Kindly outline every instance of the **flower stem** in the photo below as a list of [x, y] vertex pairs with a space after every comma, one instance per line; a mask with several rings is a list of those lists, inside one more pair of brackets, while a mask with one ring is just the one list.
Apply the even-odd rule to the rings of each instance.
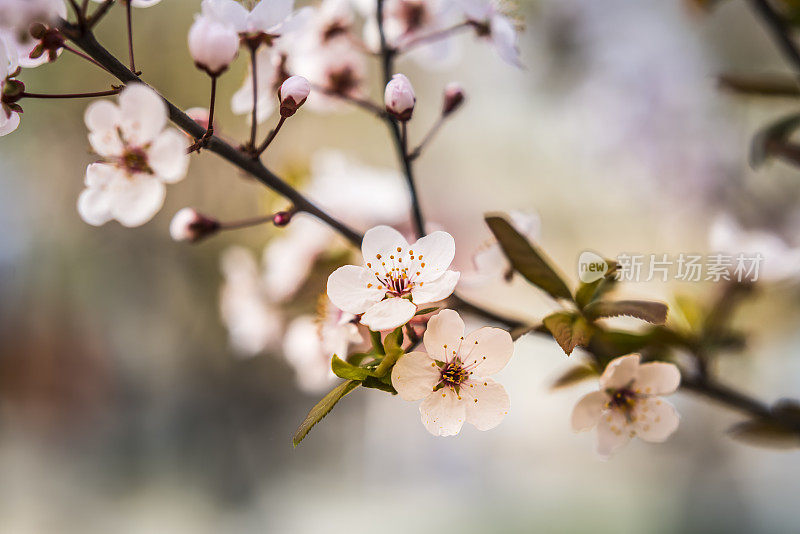
[[215, 105], [217, 81], [218, 75], [211, 75], [211, 84], [208, 125], [206, 131], [198, 138], [194, 144], [189, 147], [188, 152], [191, 153], [207, 147], [211, 138], [212, 138], [214, 130], [213, 125]]
[[254, 158], [258, 159], [269, 146], [275, 138], [286, 120], [286, 117], [281, 116], [278, 123], [274, 129], [270, 131], [266, 138], [259, 147], [255, 150], [254, 154]]
[[253, 96], [250, 141], [248, 146], [255, 149], [255, 145], [257, 136], [258, 124], [257, 120], [258, 90], [257, 65], [257, 48], [253, 46], [250, 47], [251, 62], [252, 88]]
[[116, 95], [121, 91], [121, 88], [114, 88], [114, 89], [103, 91], [87, 93], [48, 94], [23, 92], [21, 96], [23, 98], [48, 99], [64, 99], [87, 98], [102, 97]]
[[259, 225], [273, 221], [274, 214], [268, 214], [270, 215], [261, 216], [234, 221], [220, 223], [219, 230], [235, 230]]
[[446, 115], [441, 115], [429, 130], [423, 139], [414, 150], [411, 151], [408, 156], [412, 161], [419, 157], [426, 146], [428, 145], [438, 132], [446, 119]]
[[133, 35], [132, 24], [132, 0], [123, 0], [125, 4], [126, 10], [127, 33], [128, 41], [128, 46], [130, 65], [130, 70], [138, 75], [139, 73], [136, 69], [134, 55]]
[[102, 65], [87, 55], [75, 49], [68, 45], [64, 44], [62, 48], [90, 62], [99, 67], [108, 73], [108, 70]]

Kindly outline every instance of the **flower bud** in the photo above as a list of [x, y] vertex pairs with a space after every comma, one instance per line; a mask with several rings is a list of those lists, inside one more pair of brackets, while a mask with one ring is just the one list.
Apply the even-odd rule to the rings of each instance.
[[196, 17], [188, 36], [188, 47], [197, 67], [205, 71], [212, 76], [216, 76], [224, 72], [237, 55], [239, 48], [239, 36], [236, 30], [231, 26], [201, 15]]
[[406, 76], [402, 74], [395, 74], [386, 87], [385, 92], [385, 105], [388, 112], [400, 121], [408, 121], [412, 115], [416, 100], [413, 88], [410, 82]]
[[186, 242], [196, 242], [217, 232], [220, 228], [220, 224], [217, 220], [198, 213], [195, 209], [186, 207], [177, 212], [171, 221], [169, 230], [172, 240]]
[[293, 210], [278, 212], [273, 215], [273, 224], [277, 227], [282, 227], [288, 225], [294, 213]]
[[209, 129], [209, 113], [210, 113], [208, 108], [200, 107], [194, 107], [186, 110], [186, 114], [193, 120], [205, 129]]
[[455, 111], [462, 105], [465, 99], [463, 88], [456, 82], [451, 82], [444, 88], [444, 98], [442, 111], [442, 115], [446, 116]]
[[290, 117], [295, 114], [299, 107], [303, 105], [310, 93], [311, 89], [309, 81], [305, 78], [301, 76], [291, 76], [283, 82], [279, 89], [278, 94], [280, 102], [280, 115], [285, 118]]

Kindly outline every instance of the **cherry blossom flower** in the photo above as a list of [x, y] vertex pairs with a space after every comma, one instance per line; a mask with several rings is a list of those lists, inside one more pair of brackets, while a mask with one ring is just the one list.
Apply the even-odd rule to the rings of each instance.
[[165, 128], [167, 121], [167, 107], [159, 95], [152, 89], [142, 84], [130, 84], [119, 96], [119, 105], [103, 100], [94, 102], [86, 109], [85, 122], [89, 130], [89, 141], [94, 151], [102, 158], [100, 162], [89, 164], [86, 173], [86, 188], [78, 198], [78, 210], [83, 220], [92, 225], [101, 225], [113, 219], [128, 227], [139, 226], [150, 220], [162, 206], [166, 191], [165, 184], [178, 182], [185, 177], [189, 162], [187, 137], [174, 128]]
[[640, 363], [640, 355], [634, 354], [614, 359], [609, 363], [600, 379], [600, 390], [587, 394], [578, 401], [572, 413], [572, 427], [577, 433], [597, 426], [597, 452], [606, 458], [636, 435], [647, 442], [663, 442], [678, 428], [679, 416], [672, 405], [661, 399], [660, 395], [668, 395], [676, 391], [680, 383], [681, 376], [677, 367], [673, 364], [661, 362]]
[[508, 413], [509, 399], [504, 387], [488, 377], [502, 370], [513, 356], [514, 346], [510, 333], [499, 328], [483, 327], [465, 336], [465, 324], [457, 312], [445, 309], [430, 319], [423, 340], [426, 352], [411, 352], [400, 357], [393, 369], [391, 378], [393, 386], [404, 400], [411, 401], [423, 400], [419, 408], [423, 424], [430, 433], [439, 436], [449, 436], [458, 434], [465, 421], [484, 431], [496, 427]]
[[211, 76], [217, 76], [226, 70], [238, 55], [239, 43], [239, 35], [235, 28], [231, 25], [205, 15], [197, 15], [188, 35], [188, 47], [197, 67], [205, 71]]
[[448, 270], [455, 254], [455, 243], [451, 235], [442, 231], [433, 232], [410, 245], [399, 232], [388, 226], [377, 226], [366, 233], [362, 242], [362, 252], [365, 267], [346, 265], [333, 272], [328, 278], [327, 293], [333, 304], [343, 311], [362, 316], [360, 322], [374, 331], [392, 330], [408, 322], [416, 314], [418, 305], [441, 301], [451, 295], [459, 278], [459, 272]]
[[[354, 48], [350, 42], [339, 39], [330, 42], [328, 46], [321, 48], [310, 54], [298, 54], [292, 59], [293, 72], [308, 79], [313, 86], [323, 89], [313, 92], [308, 101], [309, 107], [318, 112], [332, 112], [352, 109], [352, 107], [342, 102], [342, 98], [348, 98], [359, 99], [364, 98], [364, 81], [366, 73], [366, 62], [363, 54]], [[325, 93], [330, 93], [337, 96], [330, 96]]]
[[[49, 25], [53, 23], [57, 17], [65, 18], [67, 14], [66, 6], [63, 0], [0, 0], [0, 38], [6, 38], [9, 47], [15, 51], [18, 57], [18, 65], [24, 68], [32, 68], [44, 64], [52, 58], [47, 54], [35, 54], [34, 50], [41, 44], [40, 40], [33, 37], [30, 32], [31, 26], [35, 23]], [[48, 37], [53, 37], [52, 33], [48, 32]]]
[[311, 87], [309, 81], [301, 76], [291, 76], [281, 84], [278, 93], [278, 97], [280, 101], [280, 115], [285, 118], [294, 115], [299, 108], [304, 104], [311, 91]]
[[16, 130], [20, 123], [20, 113], [21, 109], [17, 101], [20, 91], [24, 89], [24, 85], [16, 80], [12, 78], [16, 73], [18, 69], [16, 50], [12, 48], [6, 40], [0, 34], [0, 136], [4, 136]]
[[224, 279], [220, 294], [220, 308], [222, 320], [228, 330], [230, 344], [238, 356], [252, 357], [280, 343], [282, 327], [282, 318], [264, 289], [256, 260], [249, 251], [241, 247], [232, 247], [224, 252], [221, 262]]
[[501, 59], [514, 66], [519, 67], [523, 66], [519, 59], [519, 51], [517, 45], [517, 32], [512, 21], [506, 16], [500, 13], [492, 1], [488, 0], [459, 0], [460, 5], [467, 19], [474, 27], [479, 37], [490, 40]]
[[234, 0], [202, 0], [202, 11], [203, 15], [234, 27], [238, 33], [246, 37], [264, 35], [271, 37], [278, 37], [283, 32], [290, 28], [291, 24], [297, 24], [297, 15], [293, 16], [294, 0], [261, 0], [250, 10]]
[[220, 225], [219, 221], [198, 212], [192, 208], [186, 207], [178, 211], [173, 218], [169, 226], [170, 235], [173, 240], [181, 242], [196, 242], [216, 232], [220, 229]]
[[396, 118], [401, 121], [409, 121], [412, 115], [416, 101], [416, 99], [413, 87], [406, 76], [398, 73], [394, 74], [392, 78], [386, 86], [384, 98], [386, 110]]
[[325, 297], [320, 306], [318, 317], [307, 315], [301, 316], [293, 320], [287, 328], [283, 343], [283, 351], [286, 359], [295, 370], [297, 382], [301, 389], [310, 393], [322, 391], [329, 388], [336, 378], [331, 369], [331, 358], [335, 354], [343, 358], [347, 355], [350, 346], [365, 341], [354, 321], [356, 316], [343, 312], [332, 306]]

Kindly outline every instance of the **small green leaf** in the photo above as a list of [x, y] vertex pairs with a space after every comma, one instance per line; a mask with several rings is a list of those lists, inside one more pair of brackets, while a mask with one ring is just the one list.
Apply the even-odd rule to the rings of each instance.
[[617, 283], [616, 277], [612, 274], [616, 272], [616, 263], [611, 260], [605, 260], [609, 267], [609, 272], [606, 273], [605, 277], [590, 283], [582, 283], [576, 292], [575, 302], [581, 310], [591, 303], [599, 299], [603, 296], [607, 294], [615, 288]]
[[666, 304], [660, 302], [648, 301], [625, 300], [612, 302], [608, 301], [595, 302], [587, 306], [584, 310], [585, 315], [591, 320], [607, 317], [629, 316], [637, 318], [651, 323], [660, 325], [665, 323], [667, 318], [668, 308]]
[[348, 380], [362, 381], [371, 374], [369, 370], [349, 363], [341, 359], [337, 355], [333, 355], [331, 362], [331, 368], [335, 375], [341, 378]]
[[579, 315], [567, 312], [558, 312], [543, 318], [543, 324], [550, 332], [567, 355], [570, 355], [576, 346], [586, 346], [592, 338], [592, 331], [591, 327], [584, 318]]
[[764, 419], [752, 419], [754, 420], [745, 421], [732, 426], [727, 432], [732, 438], [750, 445], [781, 449], [800, 448], [800, 434], [797, 430], [780, 425], [770, 420]]
[[373, 375], [380, 378], [387, 376], [396, 362], [404, 352], [400, 345], [402, 342], [402, 327], [399, 327], [391, 333], [387, 335], [384, 341], [384, 347], [385, 355], [383, 359], [375, 370]]
[[373, 349], [376, 354], [384, 354], [383, 343], [381, 337], [381, 333], [379, 332], [370, 331], [370, 338], [372, 343]]
[[485, 220], [513, 267], [529, 281], [555, 298], [572, 300], [572, 294], [564, 281], [549, 264], [544, 254], [514, 229], [512, 225], [504, 218], [495, 216], [487, 216]]
[[306, 436], [313, 427], [327, 415], [340, 400], [359, 385], [358, 381], [349, 380], [342, 383], [332, 390], [310, 410], [308, 414], [296, 431], [293, 437], [293, 446], [296, 447]]
[[792, 134], [800, 125], [800, 113], [790, 115], [763, 128], [754, 136], [751, 144], [750, 157], [750, 165], [755, 169], [762, 165], [774, 152], [776, 147], [785, 143]]
[[391, 384], [391, 380], [386, 378], [381, 379], [379, 378], [370, 376], [365, 379], [362, 383], [363, 387], [381, 390], [395, 395], [398, 393]]
[[579, 365], [570, 368], [562, 374], [551, 384], [550, 389], [553, 390], [572, 385], [582, 381], [599, 375], [598, 371], [594, 368], [586, 365]]
[[436, 307], [430, 307], [424, 309], [418, 310], [415, 314], [415, 316], [419, 316], [424, 315], [435, 312], [440, 308]]

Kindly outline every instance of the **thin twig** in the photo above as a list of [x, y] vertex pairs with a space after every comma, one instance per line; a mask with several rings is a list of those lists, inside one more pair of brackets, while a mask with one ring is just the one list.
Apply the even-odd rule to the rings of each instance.
[[111, 90], [87, 93], [77, 93], [55, 94], [48, 94], [23, 92], [21, 96], [23, 98], [48, 99], [64, 99], [85, 98], [89, 98], [110, 96], [118, 94], [121, 90], [119, 87]]
[[102, 65], [87, 55], [73, 48], [68, 45], [64, 44], [62, 48], [90, 62], [99, 67], [108, 73], [108, 70]]
[[256, 150], [254, 154], [254, 158], [258, 159], [269, 146], [275, 138], [286, 120], [286, 117], [281, 116], [278, 123], [274, 129], [270, 131], [268, 135], [262, 143]]
[[252, 101], [251, 130], [250, 135], [250, 141], [248, 147], [255, 149], [255, 145], [257, 136], [258, 124], [257, 118], [258, 102], [258, 89], [257, 66], [257, 49], [254, 45], [250, 47], [251, 63], [252, 87], [253, 96]]
[[139, 73], [136, 69], [134, 55], [133, 35], [132, 22], [132, 0], [122, 0], [125, 4], [126, 8], [127, 37], [128, 37], [128, 46], [130, 65], [130, 70], [138, 75]]
[[440, 116], [427, 133], [421, 142], [420, 142], [415, 149], [410, 152], [408, 157], [413, 161], [419, 157], [426, 146], [428, 145], [438, 132], [446, 119], [446, 115], [440, 115]]

